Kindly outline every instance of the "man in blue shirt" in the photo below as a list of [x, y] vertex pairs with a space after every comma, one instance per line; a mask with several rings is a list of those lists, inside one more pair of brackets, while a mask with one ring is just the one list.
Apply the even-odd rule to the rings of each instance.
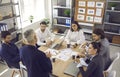
[[2, 41], [0, 54], [1, 54], [2, 59], [6, 61], [7, 65], [11, 68], [18, 68], [19, 69], [20, 68], [19, 64], [20, 58], [19, 54], [19, 50], [17, 46], [15, 44], [11, 43], [11, 34], [7, 31], [2, 31], [1, 34]]
[[51, 57], [51, 54], [50, 53], [46, 53], [46, 54], [43, 52], [39, 50], [38, 49], [36, 46], [36, 37], [35, 32], [31, 29], [29, 30], [27, 30], [24, 34], [24, 36], [27, 42], [27, 44], [23, 46], [20, 50], [20, 57], [22, 61], [22, 63], [26, 66], [28, 75], [28, 77], [49, 77], [49, 73], [53, 72], [52, 71], [52, 66], [51, 62], [49, 58]]

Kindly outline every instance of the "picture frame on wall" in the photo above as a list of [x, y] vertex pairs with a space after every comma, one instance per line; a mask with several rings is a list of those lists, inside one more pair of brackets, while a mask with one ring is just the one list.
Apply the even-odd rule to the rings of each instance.
[[95, 10], [93, 9], [87, 9], [87, 14], [90, 15], [94, 15], [95, 14]]
[[79, 1], [78, 4], [78, 6], [85, 7], [86, 5], [86, 1]]
[[105, 1], [101, 0], [76, 0], [75, 6], [75, 10], [74, 19], [77, 21], [85, 22], [95, 24], [95, 23], [98, 24], [102, 24], [104, 12], [105, 10], [104, 11], [105, 7], [104, 8], [105, 4]]
[[85, 17], [85, 15], [78, 14], [77, 16], [77, 20], [84, 21]]
[[88, 1], [87, 3], [87, 7], [95, 7], [95, 1]]
[[85, 8], [78, 8], [78, 13], [85, 14]]
[[96, 2], [96, 7], [99, 8], [104, 8], [104, 2]]
[[93, 16], [86, 16], [86, 21], [89, 22], [93, 22], [94, 18]]
[[102, 17], [94, 17], [94, 23], [102, 23]]
[[96, 14], [94, 15], [98, 16], [102, 16], [102, 9], [101, 8], [97, 8], [96, 10]]

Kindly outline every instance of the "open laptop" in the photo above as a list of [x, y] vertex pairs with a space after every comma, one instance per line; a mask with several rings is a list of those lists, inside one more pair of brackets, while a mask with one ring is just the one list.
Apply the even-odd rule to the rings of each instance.
[[59, 48], [64, 41], [64, 38], [66, 37], [62, 36], [63, 37], [59, 39], [63, 39], [59, 42], [61, 43], [57, 43], [51, 44], [53, 45], [49, 48], [54, 49], [55, 49]]

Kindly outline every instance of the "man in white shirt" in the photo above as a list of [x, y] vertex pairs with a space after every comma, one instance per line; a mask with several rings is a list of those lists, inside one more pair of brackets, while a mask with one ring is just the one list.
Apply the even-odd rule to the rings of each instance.
[[42, 21], [40, 24], [40, 28], [36, 30], [37, 40], [38, 38], [37, 43], [39, 45], [47, 45], [47, 46], [51, 45], [51, 44], [54, 39], [52, 36], [52, 34], [47, 27], [47, 25], [45, 21]]

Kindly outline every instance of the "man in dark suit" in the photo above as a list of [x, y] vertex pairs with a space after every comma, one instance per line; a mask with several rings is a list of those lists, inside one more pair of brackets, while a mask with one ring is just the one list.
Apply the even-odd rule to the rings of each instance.
[[49, 75], [52, 71], [52, 66], [51, 62], [49, 58], [51, 57], [51, 54], [50, 53], [46, 53], [46, 54], [39, 50], [38, 49], [36, 46], [36, 39], [35, 41], [36, 36], [33, 30], [31, 29], [29, 30], [27, 30], [24, 34], [24, 36], [27, 42], [27, 44], [23, 46], [20, 50], [20, 57], [22, 61], [22, 63], [26, 66], [28, 75], [28, 77], [49, 77]]
[[20, 58], [19, 54], [19, 50], [15, 44], [11, 43], [11, 34], [7, 31], [2, 31], [1, 34], [1, 38], [3, 39], [0, 52], [2, 59], [6, 61], [7, 65], [11, 68], [18, 68], [19, 69], [20, 68], [19, 64]]
[[104, 68], [103, 57], [100, 55], [99, 54], [100, 48], [99, 50], [100, 46], [98, 43], [94, 42], [93, 42], [91, 43], [90, 43], [88, 51], [88, 54], [92, 56], [91, 59], [90, 63], [89, 63], [86, 71], [82, 69], [84, 68], [82, 67], [80, 67], [80, 71], [82, 75], [82, 77], [103, 77], [103, 72]]

